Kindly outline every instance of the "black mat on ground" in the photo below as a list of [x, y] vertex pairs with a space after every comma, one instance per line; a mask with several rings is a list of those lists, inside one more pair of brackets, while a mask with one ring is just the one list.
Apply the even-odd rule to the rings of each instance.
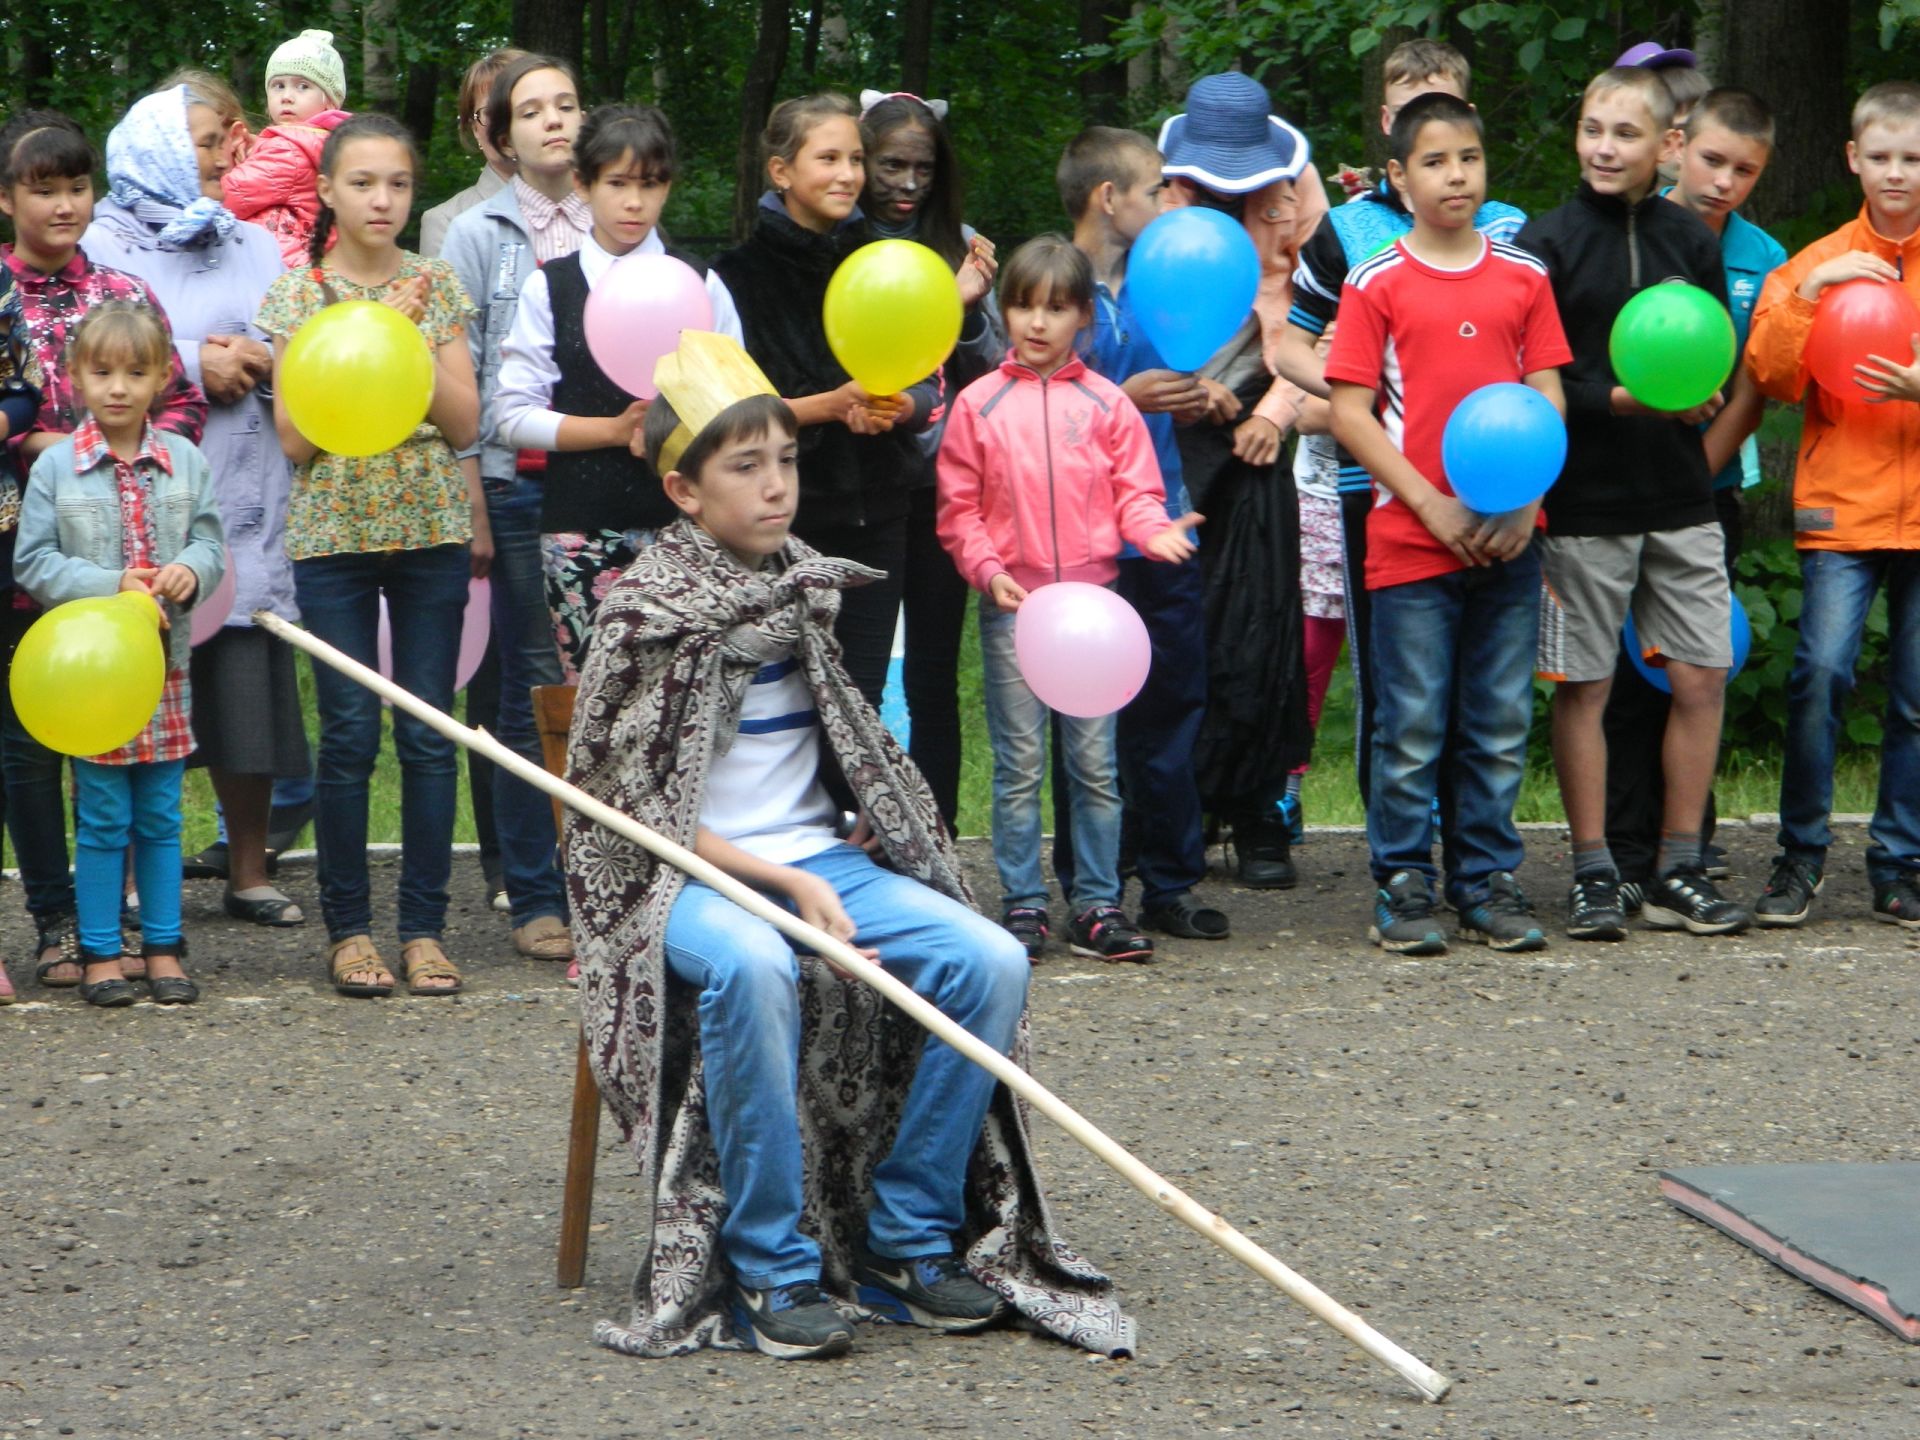
[[1868, 1314], [1907, 1341], [1920, 1343], [1920, 1163], [1850, 1164], [1834, 1163], [1696, 1167], [1661, 1172], [1662, 1195], [1677, 1207], [1715, 1226], [1800, 1278]]

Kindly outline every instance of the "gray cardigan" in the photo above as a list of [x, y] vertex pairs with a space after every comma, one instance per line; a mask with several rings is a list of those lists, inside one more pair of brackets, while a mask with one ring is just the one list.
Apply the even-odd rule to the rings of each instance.
[[[113, 464], [104, 462], [83, 473], [77, 473], [74, 440], [67, 435], [43, 452], [34, 463], [22, 507], [14, 559], [14, 580], [42, 605], [48, 608], [77, 599], [110, 596], [117, 592], [126, 566], [118, 486]], [[180, 436], [154, 431], [172, 460], [172, 474], [152, 471], [150, 503], [157, 564], [180, 563], [193, 571], [198, 581], [194, 599], [186, 608], [169, 605], [169, 668], [184, 668], [191, 654], [191, 626], [182, 622], [182, 612], [213, 592], [225, 570], [225, 546], [209, 468], [202, 451]]]
[[468, 323], [468, 337], [482, 408], [478, 443], [461, 452], [461, 458], [478, 454], [482, 478], [506, 482], [515, 478], [517, 451], [492, 439], [496, 429], [494, 406], [504, 342], [510, 335], [524, 282], [537, 268], [529, 230], [511, 183], [483, 202], [452, 220], [441, 255], [453, 268], [476, 308]]

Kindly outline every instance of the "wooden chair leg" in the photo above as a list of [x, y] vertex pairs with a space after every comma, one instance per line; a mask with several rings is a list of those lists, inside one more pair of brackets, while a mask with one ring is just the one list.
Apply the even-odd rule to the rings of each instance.
[[591, 1211], [602, 1099], [588, 1060], [583, 1029], [578, 1042], [567, 1161], [561, 1211], [561, 1227], [556, 1281], [560, 1288], [578, 1288], [583, 1284]]

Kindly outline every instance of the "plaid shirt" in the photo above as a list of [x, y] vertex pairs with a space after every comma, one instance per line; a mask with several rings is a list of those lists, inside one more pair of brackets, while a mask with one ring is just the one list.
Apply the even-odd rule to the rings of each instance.
[[[151, 490], [149, 466], [172, 474], [172, 459], [150, 423], [144, 428], [140, 447], [133, 462], [124, 461], [112, 452], [96, 422], [88, 416], [73, 433], [75, 472], [84, 473], [107, 463], [113, 467], [119, 495], [125, 568], [155, 568], [164, 563], [156, 556], [153, 527], [148, 502]], [[90, 758], [97, 764], [117, 765], [171, 761], [185, 758], [194, 748], [190, 719], [190, 701], [187, 670], [169, 667], [155, 716], [139, 736], [116, 750]], [[181, 613], [169, 606], [172, 623], [186, 623]]]
[[[104, 301], [118, 299], [142, 303], [158, 314], [172, 337], [164, 310], [145, 281], [109, 267], [94, 265], [80, 249], [63, 269], [46, 275], [19, 260], [10, 246], [2, 247], [20, 297], [21, 314], [26, 329], [27, 377], [41, 389], [42, 403], [34, 429], [62, 434], [75, 433], [82, 415], [64, 353], [73, 331], [88, 310]], [[171, 357], [171, 374], [156, 403], [152, 424], [198, 444], [203, 432], [208, 406], [202, 391], [188, 377], [176, 351]]]

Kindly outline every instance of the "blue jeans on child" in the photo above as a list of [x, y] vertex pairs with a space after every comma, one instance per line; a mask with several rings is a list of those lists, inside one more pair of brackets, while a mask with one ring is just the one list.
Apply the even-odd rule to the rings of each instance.
[[[720, 1229], [724, 1251], [740, 1283], [755, 1289], [820, 1278], [817, 1243], [801, 1232], [803, 1163], [798, 1117], [799, 966], [789, 942], [780, 932], [706, 886], [689, 881], [671, 909], [664, 955], [674, 976], [699, 990], [698, 1019], [708, 1114], [730, 1211]], [[879, 950], [880, 963], [963, 1028], [1002, 1053], [1010, 1051], [1025, 1004], [1031, 966], [1021, 945], [1005, 931], [956, 901], [878, 865], [855, 846], [839, 844], [796, 865], [830, 883], [857, 929], [853, 944]], [[965, 1219], [963, 1181], [997, 1083], [988, 1073], [929, 1035], [911, 1083], [892, 1150], [875, 1171], [869, 1238], [874, 1251], [891, 1259], [945, 1254]]]
[[1822, 864], [1832, 837], [1829, 823], [1838, 735], [1846, 703], [1855, 686], [1855, 668], [1869, 609], [1882, 582], [1886, 585], [1889, 615], [1888, 699], [1883, 724], [1878, 796], [1865, 859], [1871, 883], [1882, 887], [1920, 871], [1920, 551], [1802, 551], [1803, 600], [1789, 690], [1788, 728], [1782, 778], [1779, 843], [1784, 850]]
[[1371, 591], [1371, 650], [1376, 706], [1367, 815], [1373, 877], [1383, 882], [1398, 870], [1413, 870], [1434, 880], [1432, 813], [1443, 767], [1450, 777], [1454, 808], [1443, 840], [1447, 901], [1459, 906], [1485, 898], [1491, 874], [1518, 869], [1525, 852], [1512, 816], [1525, 770], [1539, 617], [1540, 560], [1532, 545], [1516, 559]]
[[[437, 709], [451, 709], [469, 572], [467, 546], [447, 545], [418, 550], [335, 554], [294, 561], [296, 592], [304, 623], [314, 635], [368, 666], [376, 665], [380, 596], [388, 601], [393, 681]], [[372, 920], [366, 843], [371, 776], [380, 750], [382, 705], [377, 695], [329, 666], [313, 666], [320, 729], [317, 768], [315, 831], [322, 910], [330, 941], [370, 932]], [[392, 714], [395, 752], [401, 768], [402, 857], [397, 906], [399, 939], [438, 938], [444, 929], [457, 795], [455, 744], [416, 719], [397, 709]]]
[[[512, 481], [484, 482], [494, 548], [491, 576], [491, 620], [499, 672], [499, 699], [494, 734], [501, 743], [538, 766], [543, 759], [530, 696], [532, 686], [561, 684], [564, 678], [546, 599], [539, 526], [542, 487], [539, 480], [517, 475]], [[567, 908], [556, 852], [551, 801], [544, 792], [497, 766], [492, 773], [493, 811], [504, 882], [516, 928], [543, 916], [566, 918]]]
[[[1001, 879], [1003, 908], [1046, 905], [1048, 893], [1041, 865], [1041, 786], [1046, 767], [1046, 738], [1051, 710], [1033, 694], [1019, 671], [1014, 649], [1014, 616], [983, 595], [979, 609], [984, 694], [993, 759], [992, 852]], [[1114, 716], [1082, 718], [1058, 715], [1069, 783], [1074, 863], [1069, 905], [1076, 915], [1094, 906], [1115, 905], [1119, 900], [1118, 857], [1122, 816], [1117, 777]]]
[[139, 898], [142, 939], [148, 946], [177, 942], [181, 937], [181, 791], [185, 760], [116, 765], [75, 758], [76, 818], [74, 883], [78, 909], [78, 935], [81, 951], [94, 956], [118, 956], [122, 946], [120, 919], [127, 847], [133, 844], [133, 872]]

